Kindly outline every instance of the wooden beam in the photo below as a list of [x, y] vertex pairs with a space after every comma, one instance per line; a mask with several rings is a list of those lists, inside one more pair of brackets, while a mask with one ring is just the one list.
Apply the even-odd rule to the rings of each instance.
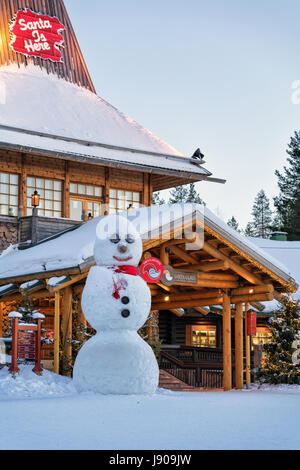
[[12, 283], [16, 283], [21, 284], [34, 279], [48, 279], [52, 277], [60, 277], [66, 275], [72, 275], [81, 274], [79, 267], [69, 267], [71, 268], [66, 268], [59, 270], [48, 271], [44, 271], [39, 273], [33, 273], [24, 275], [5, 278], [0, 279], [0, 286]]
[[56, 286], [47, 285], [47, 290], [48, 288], [49, 292], [54, 293], [66, 288], [67, 287], [72, 285], [86, 278], [87, 277], [87, 273], [86, 273], [75, 276], [71, 277], [72, 278], [65, 280], [67, 281], [63, 283]]
[[[206, 292], [192, 291], [185, 292], [181, 293], [176, 292], [174, 293], [169, 293], [170, 301], [174, 301], [187, 300], [197, 299], [201, 298], [202, 299], [218, 297], [218, 296], [222, 297], [223, 296], [219, 293], [222, 291], [216, 289], [215, 290], [211, 290]], [[164, 301], [166, 294], [162, 295], [159, 295], [154, 297], [153, 301], [157, 303]]]
[[175, 309], [171, 309], [169, 310], [168, 308], [168, 310], [176, 315], [176, 316], [181, 317], [184, 315], [184, 312], [179, 311], [181, 310]]
[[201, 270], [199, 271], [207, 272], [219, 270], [225, 270], [229, 269], [229, 266], [227, 262], [222, 260], [223, 261], [218, 261], [208, 262], [197, 265], [197, 269]]
[[38, 291], [39, 291], [45, 287], [45, 282], [44, 282], [41, 280], [37, 280], [35, 284], [31, 285], [33, 286], [31, 287], [24, 288], [20, 287], [20, 293], [23, 295], [30, 295]]
[[243, 389], [243, 303], [236, 303], [235, 324], [235, 389]]
[[60, 293], [56, 291], [55, 296], [55, 305], [54, 326], [54, 373], [59, 374], [59, 357], [60, 335]]
[[228, 273], [216, 273], [198, 272], [198, 279], [201, 280], [205, 280], [224, 281], [238, 281], [239, 277], [237, 275]]
[[195, 310], [203, 315], [205, 315], [205, 316], [210, 312], [208, 311], [203, 308], [198, 306], [199, 307], [193, 307], [194, 309]]
[[232, 390], [232, 362], [231, 339], [231, 302], [230, 298], [227, 294], [223, 294], [223, 387], [224, 391]]
[[194, 237], [190, 239], [184, 238], [176, 239], [172, 239], [162, 244], [164, 245], [161, 246], [166, 247], [170, 247], [175, 246], [181, 244], [186, 244], [193, 243], [196, 241], [197, 237]]
[[202, 299], [202, 298], [191, 300], [183, 300], [156, 303], [154, 301], [152, 304], [152, 309], [155, 310], [167, 310], [179, 308], [189, 308], [205, 306], [218, 305], [222, 304], [222, 298], [214, 297], [215, 298]]
[[195, 288], [203, 287], [204, 288], [226, 289], [230, 289], [237, 288], [239, 284], [237, 283], [239, 282], [229, 281], [218, 281], [210, 280], [198, 279], [197, 284], [193, 284], [186, 282], [177, 282], [175, 281], [173, 285], [176, 286], [187, 286]]
[[257, 284], [259, 285], [264, 284], [263, 283], [259, 277], [252, 273], [230, 258], [221, 252], [221, 251], [214, 247], [210, 244], [206, 242], [204, 242], [203, 249], [208, 253], [216, 258], [227, 262], [229, 267], [238, 274], [252, 284]]
[[274, 291], [274, 286], [271, 284], [263, 284], [265, 285], [251, 286], [244, 287], [238, 288], [233, 290], [233, 296], [237, 296], [246, 294], [247, 295], [257, 294], [262, 293], [273, 293]]
[[[62, 327], [62, 343], [64, 355], [64, 359], [68, 367], [72, 357], [72, 288], [69, 286], [64, 289], [63, 294], [63, 304]], [[70, 376], [70, 371], [64, 371], [64, 375]]]
[[193, 264], [198, 264], [198, 260], [193, 256], [187, 253], [182, 249], [176, 246], [172, 246], [171, 249], [172, 253], [174, 254], [181, 259], [182, 259], [187, 262]]
[[232, 303], [247, 302], [255, 301], [257, 302], [266, 301], [270, 301], [274, 299], [274, 297], [273, 293], [266, 293], [264, 294], [252, 294], [248, 295], [234, 296], [231, 298], [232, 302]]

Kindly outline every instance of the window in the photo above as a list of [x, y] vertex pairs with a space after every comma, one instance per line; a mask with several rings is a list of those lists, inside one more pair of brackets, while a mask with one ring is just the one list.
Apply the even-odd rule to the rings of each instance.
[[252, 336], [252, 346], [255, 345], [259, 344], [263, 345], [269, 342], [271, 338], [271, 333], [269, 329], [265, 327], [259, 327], [258, 325], [257, 329], [256, 334], [255, 336]]
[[193, 325], [192, 328], [192, 346], [203, 347], [216, 348], [216, 326], [212, 325]]
[[103, 190], [101, 186], [88, 185], [86, 184], [70, 183], [70, 193], [72, 194], [76, 194], [84, 196], [95, 197], [102, 197], [102, 194]]
[[[101, 209], [103, 189], [101, 186], [91, 185], [71, 182], [70, 185], [71, 200], [70, 201], [70, 215], [71, 219], [76, 220], [81, 220], [83, 211], [84, 211], [87, 219], [92, 218], [99, 217], [101, 214]], [[72, 196], [73, 194], [75, 194], [79, 196]]]
[[109, 196], [109, 205], [110, 213], [114, 213], [126, 210], [130, 208], [137, 209], [140, 207], [140, 192], [127, 191], [123, 190], [114, 189], [110, 189]]
[[18, 192], [19, 194], [18, 185], [18, 175], [5, 173], [0, 173], [0, 215], [7, 215], [18, 216]]
[[50, 217], [62, 217], [62, 185], [61, 181], [47, 179], [36, 177], [27, 177], [27, 215], [32, 215], [31, 196], [35, 190], [40, 194], [40, 203], [38, 209], [39, 215]]

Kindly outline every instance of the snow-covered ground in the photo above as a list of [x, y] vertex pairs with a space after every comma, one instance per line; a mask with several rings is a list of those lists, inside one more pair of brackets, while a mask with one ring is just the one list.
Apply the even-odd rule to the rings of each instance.
[[263, 387], [259, 390], [255, 385], [246, 391], [190, 393], [182, 393], [160, 390], [153, 396], [105, 396], [90, 394], [78, 394], [72, 384], [72, 380], [45, 371], [42, 378], [35, 376], [28, 366], [24, 366], [19, 377], [15, 380], [8, 376], [7, 369], [0, 370], [0, 405], [1, 427], [0, 449], [172, 449], [300, 449], [300, 386]]

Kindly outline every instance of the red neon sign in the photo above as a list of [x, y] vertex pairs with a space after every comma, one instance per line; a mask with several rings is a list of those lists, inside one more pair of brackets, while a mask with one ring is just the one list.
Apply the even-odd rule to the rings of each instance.
[[63, 44], [64, 40], [62, 35], [58, 33], [65, 29], [65, 28], [56, 17], [52, 17], [45, 15], [35, 13], [28, 9], [23, 10], [19, 10], [14, 21], [10, 27], [10, 30], [13, 35], [10, 45], [14, 52], [17, 52], [29, 56], [39, 57], [56, 62], [62, 62], [62, 56], [59, 47]]

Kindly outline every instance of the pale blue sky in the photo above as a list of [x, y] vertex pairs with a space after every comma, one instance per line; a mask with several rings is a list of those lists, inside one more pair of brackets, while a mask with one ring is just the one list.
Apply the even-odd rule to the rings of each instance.
[[199, 145], [206, 157], [207, 167], [215, 176], [227, 179], [226, 185], [199, 182], [198, 189], [210, 208], [223, 216], [226, 220], [234, 214], [243, 227], [249, 219], [254, 196], [263, 187], [270, 198], [277, 194], [277, 181], [273, 171], [283, 166], [286, 157], [285, 150], [290, 137], [296, 129], [300, 129], [300, 105], [291, 104], [292, 82], [300, 79], [300, 4], [298, 0], [152, 0], [64, 0], [72, 21], [98, 94], [187, 155], [191, 155]]

